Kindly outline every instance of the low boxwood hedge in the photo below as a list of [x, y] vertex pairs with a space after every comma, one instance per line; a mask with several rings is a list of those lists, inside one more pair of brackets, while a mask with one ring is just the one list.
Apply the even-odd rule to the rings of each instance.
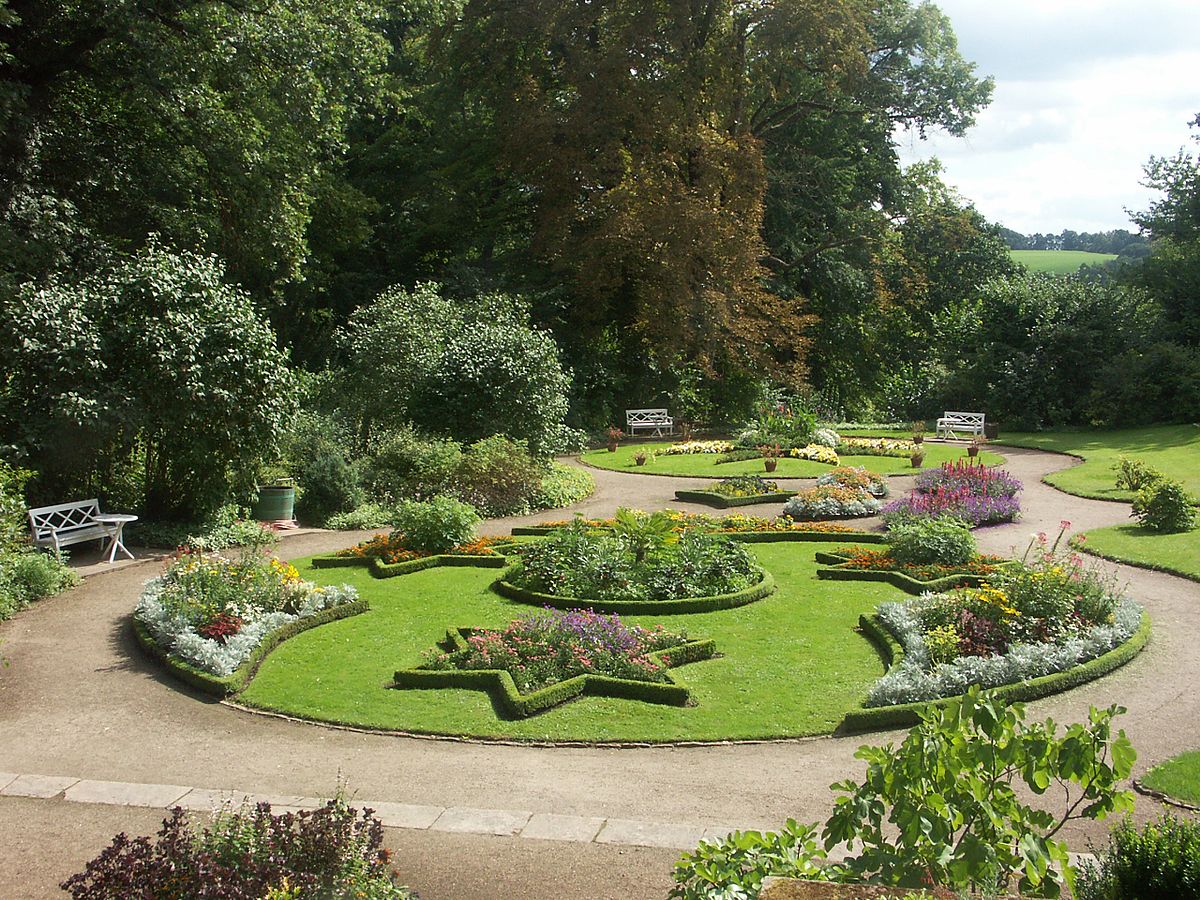
[[[988, 691], [1010, 702], [1027, 702], [1065, 691], [1106, 675], [1130, 661], [1144, 648], [1150, 637], [1152, 628], [1149, 616], [1143, 612], [1140, 627], [1129, 639], [1101, 656], [1063, 671], [995, 688]], [[955, 697], [934, 700], [860, 709], [846, 714], [834, 734], [843, 734], [911, 727], [919, 721], [922, 712], [935, 706], [945, 706]], [[863, 617], [860, 622], [863, 633], [876, 644], [885, 658], [896, 653], [899, 646], [891, 632], [875, 617]], [[901, 656], [893, 656], [892, 665], [899, 663]]]
[[703, 613], [743, 606], [769, 596], [776, 588], [774, 577], [766, 570], [756, 567], [760, 580], [744, 590], [727, 594], [669, 600], [604, 600], [553, 595], [532, 591], [501, 579], [493, 583], [492, 588], [498, 594], [514, 601], [540, 607], [551, 607], [559, 609], [589, 609], [597, 613], [627, 615], [665, 615]]
[[745, 497], [731, 497], [714, 492], [681, 490], [675, 492], [675, 498], [680, 501], [698, 503], [720, 509], [786, 501], [796, 494], [795, 490], [769, 493]]
[[[796, 530], [798, 531], [766, 531], [714, 532], [733, 540], [750, 543], [785, 542], [792, 541], [862, 543], [886, 543], [886, 537], [882, 533], [851, 531], [837, 532]], [[562, 526], [515, 526], [510, 533], [514, 536], [546, 536]]]
[[825, 580], [871, 581], [888, 583], [912, 595], [919, 595], [927, 591], [940, 592], [962, 587], [978, 587], [987, 581], [986, 576], [967, 574], [951, 574], [940, 578], [927, 581], [916, 579], [902, 572], [885, 570], [845, 569], [836, 567], [847, 561], [847, 557], [837, 554], [818, 551], [816, 555], [816, 562], [836, 568], [817, 569], [818, 578]]
[[508, 559], [501, 553], [495, 555], [489, 554], [463, 555], [441, 554], [390, 564], [377, 557], [346, 557], [335, 555], [315, 556], [311, 561], [314, 568], [333, 568], [366, 565], [374, 577], [385, 578], [408, 574], [441, 566], [470, 566], [486, 568], [505, 568], [509, 563]]
[[[666, 672], [667, 682], [648, 682], [591, 674], [579, 675], [525, 695], [520, 694], [508, 670], [432, 670], [419, 668], [395, 671], [393, 687], [403, 689], [425, 689], [456, 688], [488, 691], [504, 715], [515, 718], [529, 717], [580, 696], [588, 695], [621, 698], [666, 705], [685, 706], [691, 701], [690, 688], [681, 680]], [[713, 657], [717, 651], [713, 640], [697, 640], [654, 654], [667, 669]], [[447, 631], [447, 642], [457, 649], [465, 649], [472, 628], [455, 628]]]
[[242, 665], [228, 676], [217, 676], [170, 656], [157, 642], [145, 626], [134, 617], [132, 621], [136, 640], [149, 656], [163, 665], [173, 676], [203, 692], [222, 698], [238, 693], [251, 681], [263, 660], [283, 642], [309, 629], [365, 612], [369, 609], [368, 600], [360, 599], [350, 603], [324, 610], [313, 615], [291, 621], [267, 634]]

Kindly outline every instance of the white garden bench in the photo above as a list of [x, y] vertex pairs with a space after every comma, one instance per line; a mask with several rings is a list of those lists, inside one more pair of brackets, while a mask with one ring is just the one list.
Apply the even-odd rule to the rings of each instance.
[[948, 439], [959, 439], [957, 432], [962, 432], [977, 436], [983, 436], [985, 432], [985, 414], [976, 412], [947, 411], [937, 421], [936, 432], [937, 436]]
[[33, 543], [40, 547], [52, 547], [57, 554], [63, 546], [94, 540], [109, 541], [111, 549], [110, 563], [118, 548], [133, 558], [121, 541], [121, 534], [125, 523], [136, 518], [135, 516], [106, 516], [100, 512], [98, 499], [93, 499], [30, 509], [28, 513], [33, 535]]
[[638, 429], [645, 431], [652, 431], [654, 436], [662, 436], [664, 427], [667, 434], [674, 434], [673, 418], [668, 415], [668, 409], [644, 409], [626, 410], [627, 425], [630, 435], [635, 435]]

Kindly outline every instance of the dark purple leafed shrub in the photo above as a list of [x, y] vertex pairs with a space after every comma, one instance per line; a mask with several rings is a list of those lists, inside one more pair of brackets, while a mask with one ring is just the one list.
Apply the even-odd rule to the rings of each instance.
[[129, 838], [124, 832], [117, 835], [110, 846], [88, 864], [84, 872], [72, 876], [60, 886], [76, 900], [124, 900], [128, 898], [211, 898], [223, 900], [259, 900], [266, 897], [372, 898], [376, 900], [410, 900], [416, 896], [395, 882], [395, 874], [388, 863], [390, 852], [382, 847], [382, 826], [368, 809], [360, 814], [339, 801], [330, 801], [324, 808], [274, 816], [265, 802], [251, 809], [219, 814], [210, 826], [197, 834], [183, 809], [174, 808], [153, 842], [149, 837]]

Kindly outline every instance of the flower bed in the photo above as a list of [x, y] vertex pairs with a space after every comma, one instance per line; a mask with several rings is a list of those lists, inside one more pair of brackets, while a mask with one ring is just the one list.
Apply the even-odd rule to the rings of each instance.
[[322, 587], [301, 579], [294, 567], [277, 559], [248, 554], [232, 560], [213, 554], [185, 553], [170, 564], [163, 575], [147, 582], [134, 614], [135, 620], [162, 653], [205, 674], [222, 678], [233, 675], [271, 634], [299, 621], [317, 617], [326, 611], [352, 604], [359, 599], [355, 588], [349, 585]]
[[381, 533], [364, 542], [337, 552], [335, 557], [367, 561], [377, 558], [390, 565], [417, 560], [437, 555], [464, 556], [492, 556], [501, 555], [497, 548], [507, 543], [505, 539], [493, 537], [479, 537], [467, 543], [458, 545], [438, 555], [428, 551], [410, 549], [405, 543], [405, 536], [398, 531], [387, 535]]
[[856, 518], [876, 515], [883, 506], [882, 501], [862, 489], [834, 484], [826, 484], [802, 491], [786, 503], [783, 511], [784, 515], [799, 521], [842, 518]]
[[1012, 498], [1023, 489], [1021, 482], [1004, 470], [986, 466], [966, 460], [944, 462], [938, 469], [923, 470], [917, 477], [916, 484], [917, 491], [924, 494], [936, 493], [938, 489], [955, 490], [966, 488], [972, 496], [987, 497]]
[[890, 492], [886, 479], [877, 473], [872, 472], [863, 467], [840, 466], [819, 476], [816, 481], [817, 486], [823, 486], [833, 484], [865, 491], [878, 499], [886, 498]]
[[835, 567], [845, 571], [897, 572], [917, 581], [934, 581], [949, 577], [966, 575], [983, 578], [995, 575], [1006, 561], [999, 556], [979, 555], [965, 563], [951, 564], [914, 564], [897, 561], [888, 549], [842, 547], [835, 550], [829, 555], [841, 558]]
[[820, 444], [808, 444], [810, 445], [789, 450], [787, 455], [792, 458], [812, 461], [833, 466], [837, 466], [840, 462], [838, 454], [834, 449]]
[[687, 687], [670, 676], [668, 668], [711, 657], [716, 650], [712, 641], [690, 641], [685, 634], [625, 625], [617, 615], [603, 616], [588, 610], [547, 610], [513, 622], [504, 629], [451, 629], [444, 646], [427, 654], [425, 665], [418, 669], [396, 671], [393, 685], [403, 688], [467, 687], [492, 690], [507, 713], [520, 717], [532, 715], [586, 693], [675, 705], [686, 705], [691, 698]]
[[1059, 551], [1060, 538], [1050, 547], [1043, 536], [1035, 540], [1020, 563], [1001, 568], [982, 586], [924, 595], [910, 602], [881, 604], [877, 615], [903, 647], [904, 659], [872, 687], [866, 706], [879, 706], [929, 700], [958, 694], [974, 683], [989, 688], [1059, 672], [1101, 656], [1132, 638], [1142, 623], [1142, 609], [1116, 587], [1115, 578], [1099, 568], [1085, 568], [1079, 555]]
[[656, 451], [656, 455], [664, 456], [702, 454], [720, 454], [729, 453], [734, 447], [733, 442], [718, 440], [692, 441], [677, 443], [663, 449]]
[[916, 444], [911, 441], [885, 438], [851, 437], [842, 437], [836, 449], [841, 455], [864, 456], [877, 456], [903, 458], [908, 458], [917, 449]]
[[928, 493], [913, 492], [910, 496], [893, 501], [883, 509], [884, 522], [889, 528], [897, 524], [916, 519], [950, 517], [961, 519], [974, 527], [984, 525], [1013, 521], [1020, 516], [1020, 505], [1018, 497], [974, 495], [968, 485], [950, 489], [943, 485]]

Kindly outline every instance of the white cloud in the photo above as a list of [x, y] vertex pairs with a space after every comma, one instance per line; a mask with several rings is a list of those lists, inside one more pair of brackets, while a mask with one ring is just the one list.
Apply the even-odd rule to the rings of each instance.
[[946, 169], [946, 178], [991, 219], [1022, 232], [1132, 228], [1124, 209], [1144, 209], [1153, 195], [1140, 185], [1142, 168], [1151, 155], [1170, 155], [1189, 142], [1188, 122], [1200, 111], [1200, 92], [1195, 89], [1195, 73], [1200, 70], [1200, 51], [1193, 46], [1200, 31], [1200, 3], [1152, 1], [1139, 4], [1061, 0], [1053, 3], [1013, 2], [998, 4], [948, 0], [939, 4], [953, 21], [964, 56], [980, 63], [980, 72], [996, 74], [994, 102], [979, 115], [977, 126], [962, 140], [939, 134], [924, 142], [899, 134], [902, 159], [906, 162], [937, 155]]

